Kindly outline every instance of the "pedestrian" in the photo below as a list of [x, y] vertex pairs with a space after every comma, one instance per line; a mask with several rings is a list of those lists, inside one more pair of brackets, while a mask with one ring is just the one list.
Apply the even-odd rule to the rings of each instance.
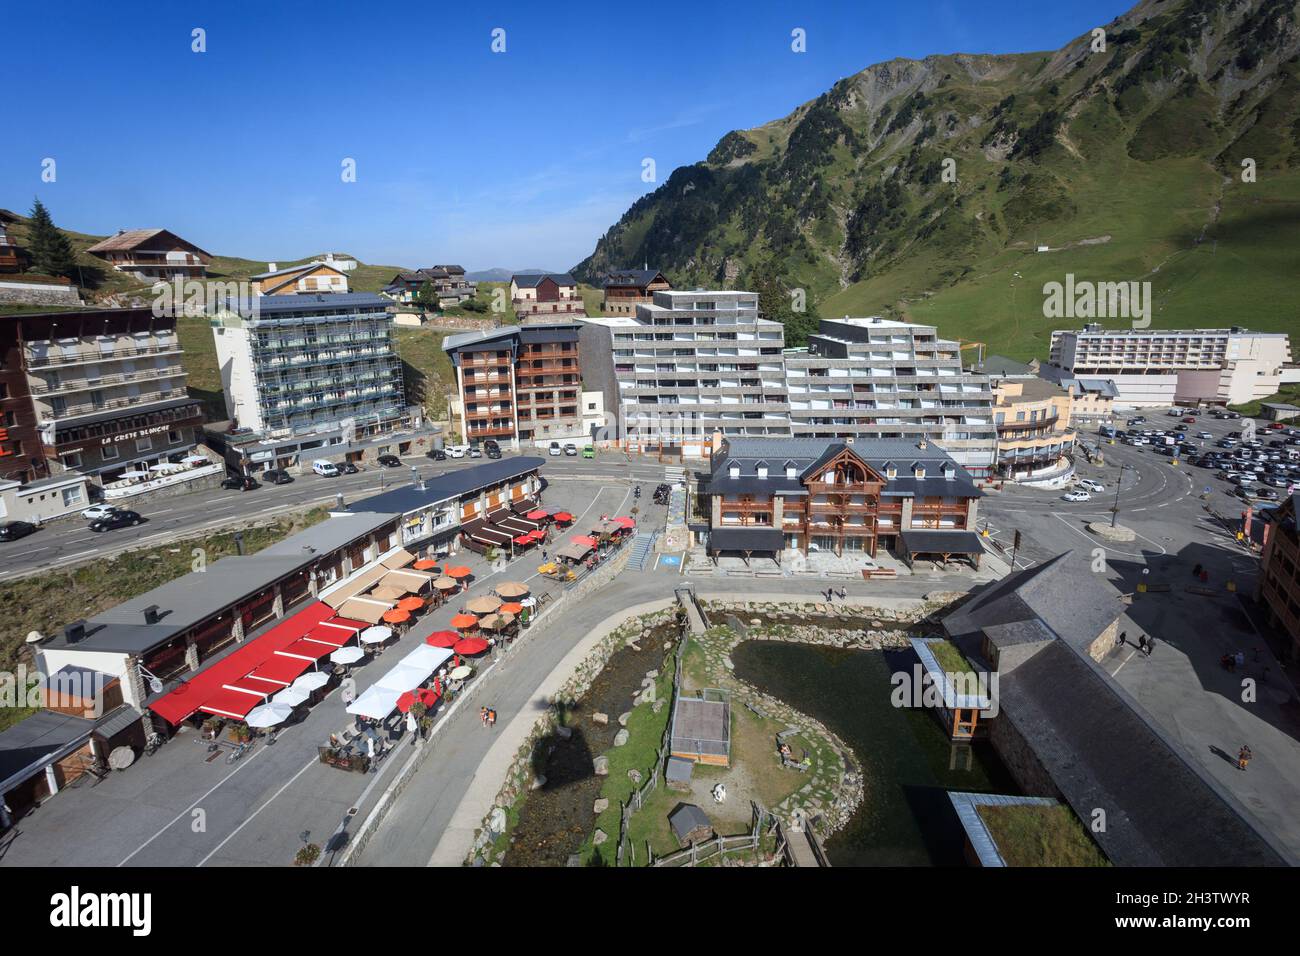
[[1243, 745], [1238, 752], [1237, 765], [1239, 770], [1245, 771], [1249, 762], [1253, 757], [1253, 754], [1248, 745]]
[[408, 710], [406, 717], [406, 727], [411, 737], [411, 743], [413, 747], [416, 744], [418, 735], [417, 733], [419, 725], [413, 710]]
[[487, 724], [487, 710], [486, 706], [480, 708], [480, 717], [481, 723], [485, 728]]
[[1126, 631], [1122, 631], [1118, 633], [1117, 644], [1120, 646], [1125, 646], [1127, 637]]
[[1146, 648], [1146, 639], [1145, 635], [1139, 635], [1139, 649], [1144, 652]]
[[13, 825], [13, 820], [12, 811], [6, 801], [0, 798], [0, 832], [8, 831]]
[[1154, 647], [1154, 643], [1155, 643], [1153, 638], [1148, 638], [1146, 644], [1145, 653], [1146, 651], [1146, 656], [1150, 657]]
[[497, 715], [495, 709], [489, 709], [488, 715], [489, 723], [489, 727], [494, 727], [495, 725]]
[[1193, 577], [1199, 577], [1202, 571], [1202, 565], [1198, 562], [1193, 570]]
[[838, 593], [839, 598], [843, 601], [845, 600], [847, 596], [845, 588], [841, 587]]
[[367, 738], [367, 753], [370, 763], [370, 771], [373, 772], [377, 771], [377, 766], [375, 761], [376, 751], [375, 739], [372, 735]]

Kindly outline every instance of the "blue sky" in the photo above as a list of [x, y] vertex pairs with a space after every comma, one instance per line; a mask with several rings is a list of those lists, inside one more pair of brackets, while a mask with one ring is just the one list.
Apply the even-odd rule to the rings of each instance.
[[[470, 268], [567, 268], [577, 263], [636, 198], [655, 187], [641, 181], [642, 159], [654, 158], [660, 183], [677, 167], [701, 160], [724, 133], [781, 117], [843, 77], [893, 56], [1053, 49], [1128, 9], [1128, 0], [923, 0], [846, 3], [479, 4], [413, 3], [159, 3], [143, 0], [129, 10], [106, 3], [9, 3], [4, 16], [6, 74], [21, 78], [22, 106], [0, 122], [0, 205], [25, 214], [38, 195], [63, 227], [104, 234], [123, 228], [167, 227], [214, 253], [282, 261], [335, 249], [371, 262], [414, 266], [455, 260]], [[791, 30], [806, 30], [807, 53], [791, 52]], [[191, 52], [191, 30], [206, 30], [207, 52]], [[41, 162], [56, 159], [57, 182], [41, 182]], [[505, 29], [505, 53], [491, 52], [493, 29]], [[356, 182], [342, 182], [342, 162], [356, 161]]]

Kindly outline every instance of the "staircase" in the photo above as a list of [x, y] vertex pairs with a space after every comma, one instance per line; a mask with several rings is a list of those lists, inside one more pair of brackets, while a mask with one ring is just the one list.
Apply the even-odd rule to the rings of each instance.
[[655, 536], [653, 532], [642, 531], [637, 534], [632, 543], [628, 562], [628, 566], [638, 571], [642, 571], [652, 555]]

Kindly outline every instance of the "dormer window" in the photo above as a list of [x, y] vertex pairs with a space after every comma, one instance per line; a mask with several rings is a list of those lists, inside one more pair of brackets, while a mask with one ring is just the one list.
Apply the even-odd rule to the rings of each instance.
[[787, 461], [785, 464], [785, 477], [792, 480], [797, 477], [797, 468], [793, 461]]
[[896, 463], [889, 461], [884, 464], [884, 471], [887, 479], [891, 480], [897, 477], [897, 472]]
[[915, 462], [913, 465], [913, 476], [917, 479], [921, 479], [925, 477], [925, 467], [923, 463], [919, 462]]
[[944, 479], [951, 480], [955, 478], [955, 467], [952, 463], [946, 462], [941, 467], [941, 473]]
[[740, 477], [740, 465], [734, 461], [728, 464], [728, 473], [730, 478], [735, 479]]
[[769, 467], [765, 461], [761, 461], [757, 463], [756, 468], [757, 477], [761, 479], [765, 479], [768, 477]]

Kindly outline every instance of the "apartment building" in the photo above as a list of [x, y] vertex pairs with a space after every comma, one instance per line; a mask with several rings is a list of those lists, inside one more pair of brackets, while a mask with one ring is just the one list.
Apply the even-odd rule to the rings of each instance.
[[651, 305], [638, 304], [635, 316], [609, 316], [581, 319], [588, 385], [602, 392], [606, 412], [615, 419], [619, 445], [630, 451], [658, 453], [662, 456], [709, 457], [714, 432], [730, 437], [790, 436], [790, 411], [785, 378], [783, 326], [758, 316], [758, 295], [749, 291], [655, 291]]
[[421, 291], [428, 286], [437, 297], [439, 307], [454, 307], [475, 297], [477, 285], [467, 280], [464, 268], [454, 264], [443, 264], [397, 274], [384, 289], [383, 293], [398, 302], [408, 304], [415, 302]]
[[647, 269], [637, 270], [633, 269], [608, 272], [602, 283], [602, 315], [635, 315], [637, 305], [648, 305], [653, 303], [654, 292], [671, 290], [671, 285], [661, 272]]
[[940, 445], [964, 468], [977, 477], [988, 477], [993, 471], [997, 438], [992, 412], [993, 397], [987, 375], [963, 370], [958, 343], [940, 338], [935, 327], [873, 317], [821, 320], [817, 334], [810, 336], [808, 348], [785, 350], [784, 357], [791, 425], [794, 436], [817, 438], [926, 440]]
[[148, 307], [38, 313], [0, 316], [0, 477], [25, 483], [63, 477], [84, 476], [105, 484], [164, 463], [192, 450], [203, 418], [200, 403], [189, 397], [174, 316], [156, 316]]
[[324, 293], [346, 293], [350, 291], [348, 277], [344, 271], [325, 262], [314, 261], [301, 265], [278, 269], [275, 263], [268, 263], [268, 272], [253, 276], [250, 284], [253, 292], [258, 296]]
[[269, 296], [224, 304], [211, 318], [227, 409], [233, 426], [228, 435], [244, 446], [254, 437], [264, 445], [242, 455], [256, 466], [297, 464], [296, 456], [312, 448], [349, 443], [413, 425], [419, 412], [406, 404], [401, 364], [395, 349], [387, 299], [371, 293]]
[[586, 315], [584, 301], [578, 292], [577, 281], [569, 274], [540, 273], [536, 274], [521, 274], [512, 276], [510, 287], [512, 303], [516, 316], [520, 321], [532, 317], [578, 317]]
[[546, 444], [554, 440], [582, 438], [587, 434], [582, 401], [583, 372], [579, 349], [580, 327], [576, 322], [552, 321], [534, 317], [520, 325], [447, 336], [442, 343], [455, 368], [458, 397], [455, 407], [456, 430], [468, 441], [491, 439], [517, 447], [522, 444]]
[[1072, 397], [1066, 390], [1041, 378], [1019, 376], [993, 379], [994, 406], [993, 411], [998, 438], [996, 475], [1001, 478], [1024, 483], [1047, 482], [1069, 476], [1072, 466], [1069, 456], [1074, 448], [1076, 433], [1071, 423]]
[[6, 210], [0, 209], [0, 273], [20, 273], [25, 267], [25, 258], [17, 244], [8, 233], [7, 226], [16, 221], [17, 217]]
[[845, 440], [803, 438], [739, 439], [721, 438], [714, 450], [710, 474], [701, 491], [709, 518], [707, 550], [714, 555], [726, 552], [778, 556], [783, 552], [842, 554], [856, 552], [875, 556], [881, 547], [895, 548], [902, 555], [937, 554], [970, 556], [976, 563], [983, 550], [974, 531], [981, 494], [968, 474], [942, 449], [926, 440], [866, 439], [849, 444]]
[[206, 275], [206, 265], [212, 259], [210, 254], [166, 229], [140, 229], [122, 231], [88, 248], [86, 252], [105, 260], [117, 271], [129, 274], [142, 281], [202, 278]]
[[[1270, 623], [1283, 629], [1292, 642], [1291, 658], [1300, 657], [1300, 533], [1297, 529], [1297, 512], [1300, 496], [1293, 494], [1286, 497], [1272, 514], [1271, 519], [1264, 527], [1265, 538], [1257, 587], [1257, 598], [1268, 607]], [[1249, 517], [1246, 528], [1249, 534]]]
[[1118, 389], [1117, 404], [1137, 407], [1177, 404], [1240, 404], [1274, 395], [1282, 384], [1300, 380], [1300, 369], [1293, 368], [1288, 334], [1255, 332], [1244, 328], [1177, 330], [1131, 329], [1105, 329], [1094, 323], [1074, 331], [1053, 331], [1048, 364], [1075, 378], [1110, 378]]

